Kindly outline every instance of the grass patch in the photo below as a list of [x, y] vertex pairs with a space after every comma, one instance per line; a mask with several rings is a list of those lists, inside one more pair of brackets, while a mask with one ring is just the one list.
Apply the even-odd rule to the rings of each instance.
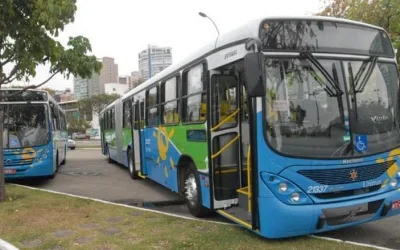
[[21, 249], [74, 249], [226, 249], [305, 249], [338, 249], [342, 250], [353, 249], [368, 249], [362, 247], [305, 237], [282, 240], [266, 240], [245, 229], [238, 227], [182, 219], [108, 204], [28, 189], [11, 185], [6, 185], [7, 199], [0, 207], [0, 237]]

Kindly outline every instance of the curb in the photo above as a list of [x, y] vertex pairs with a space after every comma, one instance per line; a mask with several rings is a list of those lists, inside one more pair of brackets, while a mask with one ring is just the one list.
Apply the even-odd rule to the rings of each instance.
[[0, 250], [19, 250], [19, 249], [7, 242], [1, 239], [0, 240]]

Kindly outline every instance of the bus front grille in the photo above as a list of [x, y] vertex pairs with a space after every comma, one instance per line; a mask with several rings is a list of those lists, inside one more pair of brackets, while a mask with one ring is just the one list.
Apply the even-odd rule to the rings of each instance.
[[302, 170], [296, 171], [300, 174], [320, 184], [325, 185], [333, 185], [346, 184], [374, 179], [379, 177], [387, 171], [396, 161], [393, 160], [384, 162], [370, 165], [355, 167], [347, 168], [315, 170], [316, 169], [308, 170]]
[[5, 167], [10, 166], [14, 166], [29, 165], [33, 163], [34, 158], [32, 159], [5, 159], [4, 161], [4, 165]]

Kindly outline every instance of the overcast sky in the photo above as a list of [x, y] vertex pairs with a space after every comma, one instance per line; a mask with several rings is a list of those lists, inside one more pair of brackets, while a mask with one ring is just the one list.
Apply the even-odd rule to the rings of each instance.
[[[69, 36], [85, 35], [90, 40], [94, 54], [98, 57], [108, 56], [114, 58], [119, 67], [119, 75], [126, 75], [133, 71], [138, 70], [138, 53], [150, 44], [172, 47], [173, 63], [177, 62], [204, 44], [215, 39], [217, 34], [213, 24], [207, 19], [199, 16], [198, 12], [204, 12], [213, 19], [221, 33], [228, 31], [247, 21], [255, 18], [282, 15], [288, 16], [299, 15], [310, 15], [320, 10], [323, 4], [323, 0], [246, 0], [242, 1], [200, 0], [195, 1], [173, 0], [166, 1], [158, 0], [77, 0], [77, 10], [74, 23], [68, 25], [58, 39], [62, 44], [66, 44]], [[60, 75], [44, 86], [62, 90], [68, 87], [73, 88], [72, 77], [67, 80]], [[37, 76], [31, 79], [28, 84], [37, 84], [45, 80], [49, 76], [48, 67], [37, 67]]]

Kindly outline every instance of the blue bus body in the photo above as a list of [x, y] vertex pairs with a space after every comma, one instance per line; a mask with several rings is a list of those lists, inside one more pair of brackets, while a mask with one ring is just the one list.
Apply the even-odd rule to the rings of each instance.
[[[18, 94], [11, 100], [5, 101], [1, 103], [4, 113], [3, 157], [4, 163], [4, 175], [6, 180], [11, 180], [33, 178], [41, 178], [50, 179], [54, 178], [59, 167], [66, 163], [68, 134], [66, 128], [67, 125], [65, 113], [51, 96], [46, 91], [34, 90], [28, 90], [27, 94]], [[14, 93], [18, 93], [19, 89], [2, 89], [2, 95], [11, 95]], [[33, 121], [40, 125], [32, 126]]]
[[[258, 181], [258, 209], [262, 214], [277, 215], [275, 216], [260, 216], [260, 234], [270, 238], [278, 238], [319, 233], [382, 219], [400, 214], [400, 188], [398, 184], [391, 186], [389, 181], [396, 179], [400, 183], [399, 169], [397, 163], [400, 159], [400, 147], [391, 151], [363, 158], [354, 159], [354, 163], [349, 163], [345, 160], [310, 160], [284, 157], [273, 152], [265, 142], [262, 130], [262, 116], [260, 112], [257, 116], [258, 166], [259, 172]], [[294, 191], [299, 192], [301, 202], [294, 205], [289, 196]], [[290, 183], [287, 191], [282, 194], [277, 190], [280, 182]], [[351, 171], [356, 171], [364, 180], [351, 181]], [[334, 197], [336, 193], [343, 196]]]

